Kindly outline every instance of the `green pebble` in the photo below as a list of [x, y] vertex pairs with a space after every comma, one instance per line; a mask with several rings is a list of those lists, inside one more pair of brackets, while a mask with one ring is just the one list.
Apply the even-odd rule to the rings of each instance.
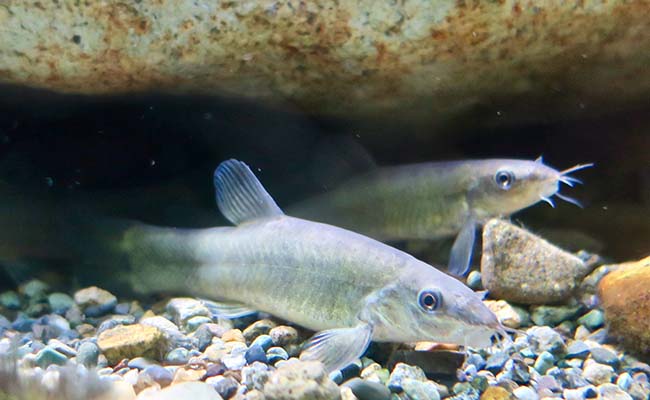
[[547, 371], [549, 369], [554, 366], [555, 361], [555, 357], [548, 351], [543, 351], [537, 358], [534, 364], [534, 368], [541, 374], [544, 375]]
[[66, 356], [50, 347], [46, 346], [37, 353], [35, 360], [36, 364], [40, 367], [44, 369], [48, 366], [54, 364], [59, 365], [63, 365], [68, 361]]
[[489, 385], [488, 380], [486, 377], [482, 376], [476, 376], [470, 382], [471, 386], [479, 392], [482, 393], [487, 389]]
[[578, 323], [590, 329], [590, 330], [594, 330], [599, 328], [603, 326], [605, 321], [604, 314], [601, 310], [594, 309], [584, 315], [577, 320]]
[[75, 303], [71, 296], [64, 293], [60, 293], [56, 292], [58, 293], [53, 293], [48, 296], [48, 303], [50, 307], [53, 312], [59, 314], [63, 314], [67, 312]]
[[403, 390], [410, 400], [440, 400], [440, 395], [435, 384], [429, 381], [422, 381], [410, 378], [403, 379], [402, 386]]
[[17, 310], [21, 308], [21, 303], [18, 294], [13, 291], [7, 291], [0, 294], [0, 304], [6, 308], [12, 310]]
[[36, 300], [45, 298], [46, 293], [49, 289], [49, 286], [45, 283], [39, 280], [32, 280], [22, 285], [21, 290], [23, 294], [27, 297], [32, 299], [36, 299]]
[[203, 324], [212, 322], [212, 319], [208, 317], [202, 316], [195, 316], [191, 318], [186, 322], [186, 327], [187, 331], [191, 332], [195, 331]]

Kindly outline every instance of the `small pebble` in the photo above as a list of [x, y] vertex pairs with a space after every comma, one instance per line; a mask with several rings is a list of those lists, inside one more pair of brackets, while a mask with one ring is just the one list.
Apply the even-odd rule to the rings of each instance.
[[216, 376], [206, 379], [206, 383], [212, 385], [216, 391], [224, 400], [229, 399], [234, 396], [237, 391], [239, 384], [235, 379], [231, 377]]
[[476, 271], [471, 271], [467, 277], [467, 281], [466, 282], [467, 286], [476, 291], [477, 290], [482, 290], [483, 288], [481, 280], [481, 276], [480, 272], [475, 270]]
[[599, 309], [595, 309], [590, 311], [578, 319], [577, 322], [582, 325], [593, 331], [594, 330], [602, 327], [605, 321], [604, 317], [604, 313]]
[[256, 361], [264, 363], [268, 362], [266, 354], [264, 350], [261, 346], [257, 345], [251, 345], [251, 347], [246, 350], [245, 355], [246, 363], [251, 364]]
[[296, 329], [290, 326], [281, 325], [273, 328], [269, 331], [269, 335], [272, 339], [275, 346], [283, 347], [290, 344], [295, 344], [299, 339], [298, 333]]
[[223, 334], [221, 338], [224, 342], [238, 342], [245, 343], [245, 339], [240, 329], [230, 329]]
[[590, 351], [589, 346], [582, 341], [578, 340], [572, 340], [567, 347], [567, 351], [566, 358], [585, 358], [589, 355]]
[[167, 303], [166, 309], [171, 315], [175, 323], [179, 326], [185, 326], [186, 322], [193, 317], [198, 316], [211, 317], [211, 314], [209, 310], [201, 301], [191, 298], [173, 298]]
[[259, 346], [265, 351], [266, 351], [273, 346], [273, 342], [272, 338], [268, 335], [267, 334], [263, 334], [256, 337], [251, 344], [251, 346], [255, 346], [255, 345]]
[[272, 321], [268, 319], [263, 319], [255, 322], [249, 326], [245, 330], [244, 328], [243, 334], [247, 342], [252, 342], [257, 336], [268, 334], [272, 328], [276, 327], [276, 324]]
[[628, 390], [634, 381], [630, 374], [626, 372], [620, 374], [616, 381], [617, 386], [623, 390], [626, 391]]
[[19, 297], [17, 293], [13, 291], [6, 291], [0, 294], [0, 305], [10, 310], [19, 310], [21, 307], [21, 302]]
[[541, 374], [545, 374], [547, 370], [554, 366], [555, 361], [555, 357], [550, 352], [544, 351], [538, 356], [534, 364], [534, 368]]
[[52, 312], [63, 315], [75, 304], [74, 300], [68, 294], [55, 292], [48, 296], [48, 303]]
[[416, 366], [412, 366], [402, 363], [397, 363], [394, 368], [390, 375], [387, 385], [390, 390], [395, 393], [403, 392], [402, 382], [406, 379], [413, 379], [423, 381], [427, 379], [422, 369]]
[[391, 396], [390, 390], [384, 385], [379, 383], [367, 381], [359, 378], [354, 378], [343, 383], [343, 387], [349, 387], [358, 400], [389, 400]]
[[212, 319], [208, 317], [199, 315], [188, 319], [185, 325], [188, 332], [193, 332], [197, 330], [200, 326], [212, 322]]
[[498, 373], [509, 359], [509, 356], [506, 352], [499, 351], [489, 356], [486, 362], [485, 369], [493, 373]]
[[182, 365], [187, 363], [190, 357], [188, 349], [183, 348], [176, 348], [171, 351], [166, 355], [165, 360], [168, 363], [174, 365]]
[[94, 286], [85, 288], [74, 293], [74, 302], [79, 306], [86, 316], [91, 317], [98, 317], [111, 312], [117, 304], [117, 299], [114, 295], [107, 291]]
[[46, 293], [49, 289], [49, 285], [39, 280], [34, 279], [27, 282], [19, 287], [19, 292], [23, 294], [27, 297], [33, 300], [40, 300], [45, 298]]
[[538, 395], [534, 390], [529, 387], [525, 386], [521, 386], [514, 390], [513, 395], [519, 400], [539, 400], [539, 396]]
[[436, 386], [432, 382], [419, 380], [417, 379], [407, 378], [402, 381], [402, 387], [405, 394], [412, 400], [440, 400], [440, 395]]
[[587, 364], [583, 371], [583, 375], [586, 380], [595, 385], [599, 385], [605, 383], [610, 383], [615, 374], [614, 370], [611, 366], [597, 363], [597, 362]]
[[608, 365], [616, 369], [620, 366], [620, 361], [618, 357], [614, 352], [602, 347], [596, 347], [591, 349], [591, 358], [597, 362], [601, 364]]
[[48, 366], [52, 364], [59, 365], [64, 365], [67, 361], [67, 357], [63, 354], [57, 351], [50, 347], [46, 346], [37, 353], [35, 361], [38, 366], [44, 369]]
[[598, 392], [602, 400], [633, 400], [632, 396], [614, 384], [609, 383], [605, 383], [598, 386]]

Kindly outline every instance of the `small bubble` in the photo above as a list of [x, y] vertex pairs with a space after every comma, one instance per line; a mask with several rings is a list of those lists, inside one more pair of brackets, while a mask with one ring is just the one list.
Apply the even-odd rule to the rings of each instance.
[[152, 166], [152, 167], [156, 165], [156, 161], [152, 159], [151, 161], [150, 159], [150, 166]]
[[502, 116], [502, 112], [500, 111], [498, 111], [496, 112], [497, 116]]
[[45, 183], [48, 187], [52, 187], [54, 184], [54, 179], [51, 177], [45, 177], [44, 179]]

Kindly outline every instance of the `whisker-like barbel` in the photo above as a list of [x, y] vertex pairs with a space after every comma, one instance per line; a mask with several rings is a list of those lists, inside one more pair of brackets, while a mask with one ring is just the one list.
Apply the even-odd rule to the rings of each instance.
[[584, 208], [582, 204], [577, 200], [573, 198], [563, 195], [559, 193], [554, 194], [561, 199], [567, 202], [575, 205], [580, 208]]
[[584, 164], [579, 164], [565, 170], [558, 172], [562, 176], [584, 169], [589, 168], [594, 166], [594, 163], [588, 163]]
[[549, 204], [552, 208], [555, 208], [555, 205], [550, 197], [548, 197], [540, 196], [540, 199], [545, 202]]
[[583, 182], [579, 179], [573, 177], [567, 176], [560, 176], [557, 180], [569, 186], [570, 187], [574, 187], [575, 184], [583, 184]]

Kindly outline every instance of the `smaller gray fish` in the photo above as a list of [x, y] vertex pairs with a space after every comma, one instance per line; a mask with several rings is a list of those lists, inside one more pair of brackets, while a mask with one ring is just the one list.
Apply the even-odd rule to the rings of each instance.
[[496, 159], [436, 162], [379, 168], [349, 180], [333, 190], [289, 208], [291, 215], [341, 226], [383, 241], [418, 239], [433, 239], [457, 235], [450, 254], [449, 271], [458, 276], [464, 276], [469, 269], [475, 238], [476, 228], [492, 218], [504, 217], [542, 201], [554, 206], [552, 195], [580, 207], [579, 201], [558, 193], [560, 183], [572, 186], [582, 182], [568, 174], [594, 165], [581, 164], [563, 171], [558, 171], [543, 164], [541, 157], [536, 160]]

